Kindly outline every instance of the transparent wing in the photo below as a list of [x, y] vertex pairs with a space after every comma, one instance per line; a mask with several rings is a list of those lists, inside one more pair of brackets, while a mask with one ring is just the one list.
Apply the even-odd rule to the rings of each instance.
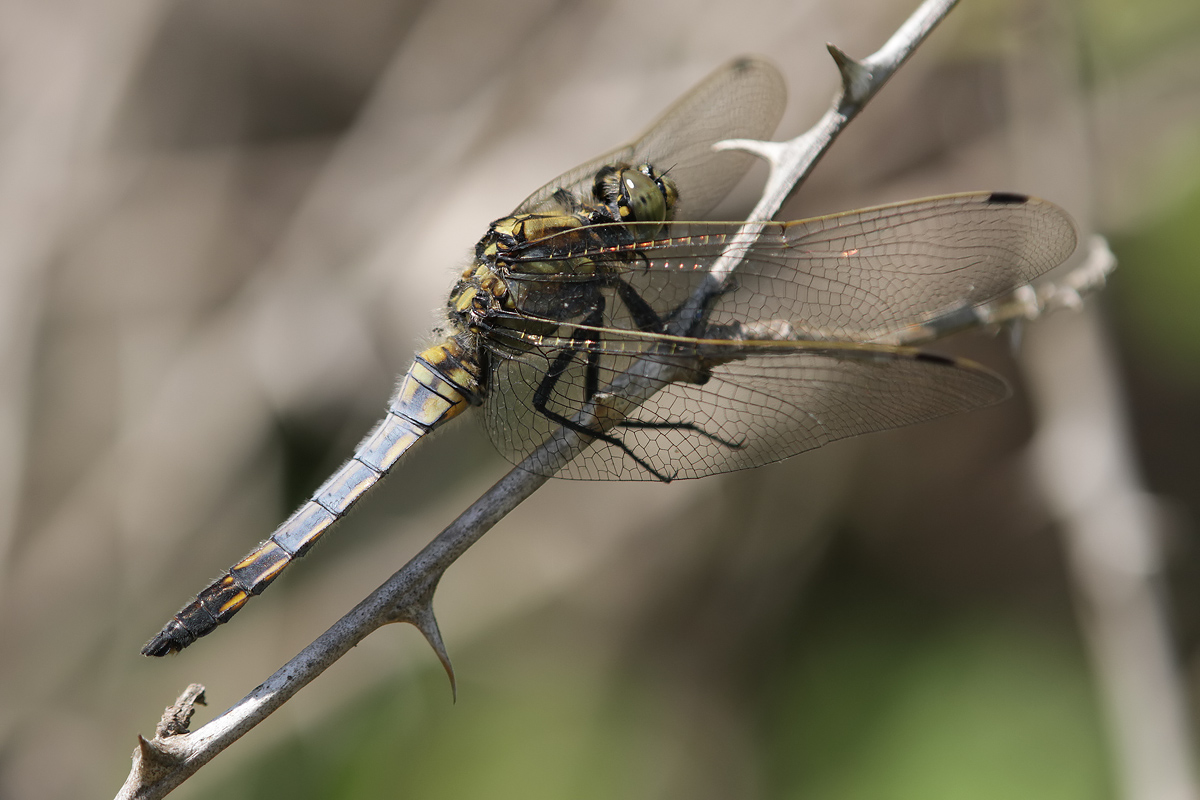
[[[980, 305], [1033, 280], [1066, 260], [1076, 247], [1076, 233], [1070, 217], [1054, 204], [1034, 198], [999, 193], [969, 193], [928, 198], [787, 223], [769, 223], [747, 249], [730, 288], [716, 302], [709, 319], [712, 325], [784, 320], [813, 338], [869, 342], [961, 307]], [[601, 273], [622, 279], [664, 319], [690, 297], [740, 230], [740, 223], [674, 223], [662, 227], [664, 232], [650, 242], [622, 244], [617, 241], [629, 225], [594, 225], [596, 246], [581, 251], [578, 240], [550, 237], [514, 250], [506, 278], [529, 294], [562, 291], [553, 284], [579, 282], [578, 264], [599, 265]], [[557, 274], [532, 276], [518, 272], [523, 255], [541, 262], [563, 261], [564, 269]], [[604, 325], [615, 331], [638, 328], [618, 301], [609, 305]]]
[[[706, 370], [693, 369], [692, 379], [668, 384], [630, 415], [631, 425], [616, 426], [610, 432], [621, 445], [599, 440], [556, 474], [564, 478], [613, 480], [648, 480], [693, 478], [768, 464], [846, 437], [902, 426], [996, 403], [1008, 396], [1003, 379], [975, 364], [901, 348], [875, 347], [828, 349], [811, 342], [755, 347], [753, 343], [729, 343], [728, 362]], [[534, 408], [533, 397], [559, 351], [548, 347], [520, 359], [499, 361], [492, 375], [498, 389], [484, 406], [483, 422], [496, 447], [514, 463], [519, 463], [559, 428], [558, 423]], [[547, 403], [551, 411], [570, 417], [583, 408], [587, 366], [580, 358], [554, 384]], [[617, 379], [632, 363], [632, 356], [605, 354], [598, 371], [602, 387]], [[647, 353], [641, 358], [666, 362], [671, 357]]]
[[[674, 380], [628, 414], [631, 422], [609, 432], [621, 443], [598, 441], [560, 474], [578, 478], [621, 479], [693, 477], [769, 463], [847, 436], [903, 425], [997, 402], [1007, 394], [1002, 380], [978, 365], [870, 342], [962, 306], [981, 304], [1028, 282], [1065, 260], [1075, 247], [1075, 228], [1065, 213], [1050, 203], [1020, 196], [978, 193], [937, 197], [766, 227], [748, 248], [731, 285], [712, 301], [706, 323], [689, 332], [700, 339], [665, 335], [678, 330], [679, 314], [740, 229], [737, 223], [670, 223], [660, 238], [640, 244], [619, 226], [597, 226], [591, 245], [581, 248], [578, 236], [558, 247], [554, 236], [515, 250], [506, 279], [538, 309], [570, 308], [571, 318], [538, 317], [551, 325], [499, 327], [484, 338], [494, 354], [484, 421], [491, 438], [506, 457], [518, 463], [588, 403], [590, 385], [603, 391], [640, 364], [656, 363], [674, 371]], [[532, 276], [518, 272], [522, 256], [542, 262], [562, 259], [563, 271]], [[784, 328], [792, 330], [791, 341], [742, 341], [746, 331]], [[653, 311], [653, 325], [626, 302], [631, 293]], [[584, 324], [586, 318], [602, 311], [600, 324]]]
[[518, 206], [513, 215], [532, 212], [560, 189], [590, 202], [592, 183], [599, 168], [614, 163], [650, 163], [669, 174], [679, 188], [680, 199], [675, 216], [682, 219], [700, 218], [723, 198], [752, 164], [754, 156], [741, 152], [713, 152], [711, 144], [729, 138], [770, 138], [779, 122], [787, 99], [782, 75], [768, 62], [745, 58], [725, 64], [674, 104], [635, 141], [574, 168], [539, 189]]

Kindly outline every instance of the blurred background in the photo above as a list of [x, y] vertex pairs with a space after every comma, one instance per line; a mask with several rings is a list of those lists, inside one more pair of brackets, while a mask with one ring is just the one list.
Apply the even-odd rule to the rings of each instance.
[[[411, 627], [382, 629], [176, 792], [178, 798], [561, 798], [1196, 798], [1190, 764], [1200, 666], [1200, 474], [1200, 313], [1200, 6], [1190, 0], [964, 3], [848, 129], [783, 216], [796, 217], [956, 190], [999, 189], [1035, 193], [1068, 208], [1083, 232], [1109, 235], [1121, 265], [1104, 294], [1010, 336], [962, 335], [938, 348], [984, 362], [1012, 380], [1015, 396], [998, 408], [847, 442], [755, 471], [671, 485], [551, 482], [470, 550], [445, 576], [435, 604], [459, 680], [456, 705], [435, 657]], [[193, 594], [265, 536], [344, 459], [378, 416], [486, 226], [556, 174], [633, 136], [673, 99], [730, 57], [754, 52], [775, 61], [788, 81], [791, 103], [777, 136], [795, 137], [824, 111], [838, 83], [825, 41], [861, 57], [877, 49], [917, 4], [861, 0], [720, 3], [224, 0], [203, 2], [0, 3], [0, 721], [0, 796], [34, 800], [112, 795], [123, 782], [134, 744], [190, 681], [209, 687], [194, 728], [239, 699], [391, 574], [508, 469], [470, 419], [423, 443], [332, 537], [220, 631], [170, 660], [145, 660], [138, 649]], [[764, 173], [756, 169], [718, 212], [731, 219], [751, 207]]]

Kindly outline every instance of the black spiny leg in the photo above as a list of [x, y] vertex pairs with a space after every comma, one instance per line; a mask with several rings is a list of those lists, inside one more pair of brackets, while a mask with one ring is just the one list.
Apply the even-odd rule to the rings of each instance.
[[619, 278], [615, 278], [613, 281], [619, 297], [630, 313], [637, 328], [643, 332], [659, 333], [665, 332], [662, 319], [635, 289], [627, 283]]
[[[618, 278], [613, 281], [619, 297], [630, 313], [635, 323], [640, 330], [653, 333], [660, 333], [664, 331], [663, 320], [635, 289], [624, 281]], [[645, 429], [674, 430], [685, 430], [696, 433], [712, 441], [732, 449], [739, 449], [744, 446], [744, 442], [734, 442], [710, 433], [694, 423], [682, 422], [656, 422], [631, 419], [627, 419], [617, 424], [621, 427]], [[703, 383], [709, 378], [706, 373], [696, 383]]]
[[[584, 348], [590, 335], [598, 338], [598, 333], [580, 328], [572, 336], [573, 346], [559, 353], [534, 394], [533, 405], [538, 412], [552, 421], [570, 430], [617, 447], [658, 480], [669, 483], [673, 477], [661, 473], [631, 450], [620, 438], [607, 432], [589, 428], [548, 408], [549, 399], [562, 376], [580, 351]], [[599, 353], [592, 349], [586, 353], [585, 370], [585, 383], [586, 401], [590, 403], [599, 391]], [[599, 328], [603, 321], [604, 300], [601, 296], [582, 324], [594, 329]]]
[[[538, 412], [552, 421], [578, 433], [610, 444], [620, 449], [640, 466], [660, 481], [670, 482], [673, 477], [658, 471], [636, 453], [617, 436], [581, 425], [547, 407], [550, 398], [561, 377], [581, 350], [587, 349], [585, 364], [585, 394], [587, 402], [591, 402], [599, 391], [600, 353], [597, 349], [587, 347], [589, 335], [599, 342], [605, 306], [604, 297], [599, 297], [594, 307], [582, 324], [589, 329], [579, 328], [572, 336], [572, 346], [559, 353], [535, 393], [533, 405]], [[611, 283], [639, 330], [651, 333], [664, 332], [663, 320], [632, 286], [617, 277]], [[744, 444], [717, 436], [690, 422], [660, 422], [626, 419], [616, 424], [620, 427], [662, 430], [684, 430], [695, 433], [731, 449], [740, 449]]]
[[745, 443], [745, 439], [739, 442], [732, 441], [708, 432], [696, 424], [687, 422], [657, 422], [632, 419], [627, 419], [617, 424], [621, 427], [643, 429], [674, 430], [684, 430], [696, 433], [716, 443], [734, 450], [741, 449]]

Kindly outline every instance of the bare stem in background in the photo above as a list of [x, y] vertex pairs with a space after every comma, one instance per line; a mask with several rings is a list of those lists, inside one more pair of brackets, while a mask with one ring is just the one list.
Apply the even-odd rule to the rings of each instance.
[[68, 4], [47, 6], [18, 4], [0, 11], [0, 27], [7, 31], [1, 48], [6, 58], [0, 84], [6, 122], [0, 129], [0, 373], [6, 377], [0, 381], [0, 582], [8, 575], [7, 561], [21, 507], [23, 484], [26, 478], [26, 439], [30, 431], [29, 407], [39, 328], [44, 310], [46, 273], [57, 242], [69, 238], [78, 208], [73, 203], [79, 180], [76, 168], [92, 163], [136, 65], [142, 42], [158, 13], [140, 5], [117, 3], [102, 9], [89, 4]]
[[1192, 761], [1194, 746], [1186, 711], [1188, 706], [1171, 635], [1163, 582], [1162, 537], [1154, 499], [1142, 488], [1112, 356], [1096, 314], [1086, 310], [1081, 314], [1062, 315], [1030, 334], [1023, 360], [1040, 423], [1030, 454], [1045, 495], [1062, 530], [1081, 617], [1108, 716], [1123, 798], [1130, 800], [1196, 800], [1198, 793]]
[[[1105, 709], [1117, 796], [1132, 800], [1195, 800], [1200, 796], [1192, 764], [1194, 745], [1163, 586], [1163, 537], [1155, 503], [1141, 482], [1115, 357], [1095, 308], [1058, 316], [1030, 328], [1019, 358], [1037, 422], [1028, 456], [1031, 475], [1060, 534], [1099, 699]], [[1074, 204], [1079, 215], [1094, 214], [1099, 167], [1093, 140], [1098, 125], [1080, 93], [1078, 19], [1069, 24], [1034, 3], [1029, 6], [1029, 52], [1009, 62], [1009, 95], [1017, 110], [1011, 134], [1024, 169], [1036, 173], [1064, 163], [1084, 180]], [[1070, 284], [1102, 279], [1105, 252], [1094, 244], [1088, 258], [1046, 301], [1078, 305]], [[1044, 136], [1050, 126], [1062, 135]]]

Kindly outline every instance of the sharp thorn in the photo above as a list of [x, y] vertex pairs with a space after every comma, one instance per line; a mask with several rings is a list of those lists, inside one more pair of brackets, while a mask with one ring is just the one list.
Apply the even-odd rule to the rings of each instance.
[[157, 742], [148, 740], [139, 734], [137, 738], [138, 742], [137, 749], [134, 753], [134, 769], [143, 785], [156, 782], [163, 776], [179, 766], [185, 760], [178, 755], [169, 751]]
[[140, 756], [147, 764], [155, 766], [173, 766], [179, 760], [171, 754], [157, 747], [152, 741], [148, 740], [139, 734], [137, 737]]
[[843, 88], [843, 100], [858, 103], [864, 102], [869, 92], [873, 75], [865, 63], [851, 57], [835, 45], [827, 43], [827, 48], [835, 62], [841, 75]]
[[440, 632], [432, 607], [432, 598], [412, 609], [406, 620], [419, 630], [432, 648], [443, 667], [449, 679], [452, 691], [452, 702], [456, 702], [457, 696], [456, 678], [453, 667]]

